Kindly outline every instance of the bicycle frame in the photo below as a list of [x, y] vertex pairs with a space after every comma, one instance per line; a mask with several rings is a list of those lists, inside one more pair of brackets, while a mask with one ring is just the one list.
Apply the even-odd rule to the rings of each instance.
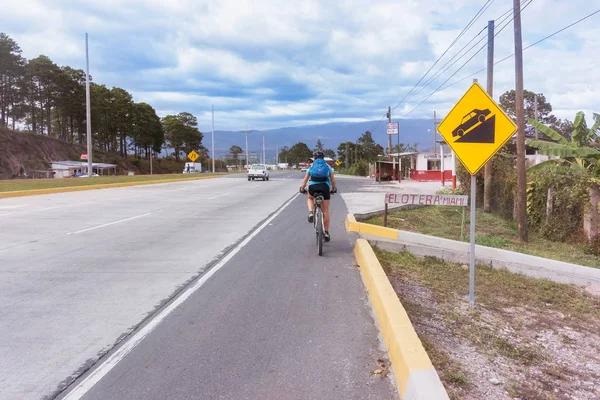
[[315, 215], [313, 223], [315, 230], [317, 244], [318, 254], [320, 257], [322, 254], [322, 250], [324, 235], [324, 215], [322, 210], [321, 205], [324, 200], [324, 196], [316, 192], [313, 200], [314, 206], [314, 211]]

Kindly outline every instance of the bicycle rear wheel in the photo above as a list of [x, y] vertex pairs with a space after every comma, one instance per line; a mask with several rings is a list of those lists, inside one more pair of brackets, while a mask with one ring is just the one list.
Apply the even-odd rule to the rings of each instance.
[[324, 234], [323, 229], [323, 225], [322, 212], [319, 207], [316, 215], [315, 215], [317, 227], [316, 225], [316, 235], [318, 254], [320, 256], [322, 256], [323, 242], [323, 238]]

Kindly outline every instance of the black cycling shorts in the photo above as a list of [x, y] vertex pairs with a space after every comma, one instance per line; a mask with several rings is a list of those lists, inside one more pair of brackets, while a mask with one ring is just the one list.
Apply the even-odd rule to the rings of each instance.
[[329, 185], [326, 183], [319, 183], [317, 184], [313, 184], [308, 186], [308, 191], [311, 196], [315, 197], [315, 193], [320, 192], [322, 193], [324, 200], [330, 200], [330, 197], [331, 198]]

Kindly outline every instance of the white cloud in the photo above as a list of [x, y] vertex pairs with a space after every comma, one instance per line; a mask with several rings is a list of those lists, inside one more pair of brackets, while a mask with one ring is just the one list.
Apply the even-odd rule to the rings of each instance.
[[[61, 65], [84, 68], [84, 32], [90, 32], [90, 60], [94, 79], [109, 86], [121, 86], [133, 93], [137, 101], [147, 101], [163, 114], [186, 110], [198, 114], [200, 120], [208, 117], [211, 104], [227, 110], [227, 123], [240, 127], [250, 118], [259, 128], [281, 123], [282, 118], [289, 118], [289, 125], [315, 122], [362, 120], [384, 112], [388, 105], [395, 105], [443, 52], [483, 3], [479, 0], [343, 0], [334, 2], [314, 0], [299, 1], [286, 6], [274, 0], [169, 0], [82, 0], [75, 2], [68, 0], [0, 0], [0, 9], [11, 9], [0, 16], [0, 26], [21, 45], [26, 57], [31, 58], [43, 53]], [[600, 89], [591, 83], [597, 81], [600, 64], [600, 30], [596, 16], [525, 52], [525, 88], [545, 94], [560, 117], [572, 117], [578, 109], [589, 110], [599, 104]], [[588, 0], [535, 0], [522, 14], [525, 46], [593, 11]], [[430, 117], [434, 109], [441, 113], [449, 109], [471, 83], [470, 78], [431, 97], [409, 116]], [[498, 17], [511, 8], [510, 2], [495, 2], [434, 69], [432, 74], [466, 44], [468, 49], [474, 35], [485, 27], [487, 21]], [[398, 117], [409, 112], [461, 66], [467, 58], [463, 58], [394, 111]], [[494, 98], [514, 87], [514, 59], [495, 66]], [[496, 60], [514, 52], [512, 23], [495, 40]], [[452, 83], [485, 67], [485, 49], [447, 83]], [[485, 85], [485, 72], [475, 76]]]

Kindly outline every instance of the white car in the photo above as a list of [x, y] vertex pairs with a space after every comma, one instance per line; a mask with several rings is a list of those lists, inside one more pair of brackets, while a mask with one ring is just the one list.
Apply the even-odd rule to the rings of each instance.
[[301, 172], [306, 172], [308, 168], [309, 167], [304, 166], [301, 168]]
[[267, 168], [266, 165], [262, 164], [253, 164], [247, 173], [248, 181], [254, 180], [256, 179], [269, 180], [269, 173]]

